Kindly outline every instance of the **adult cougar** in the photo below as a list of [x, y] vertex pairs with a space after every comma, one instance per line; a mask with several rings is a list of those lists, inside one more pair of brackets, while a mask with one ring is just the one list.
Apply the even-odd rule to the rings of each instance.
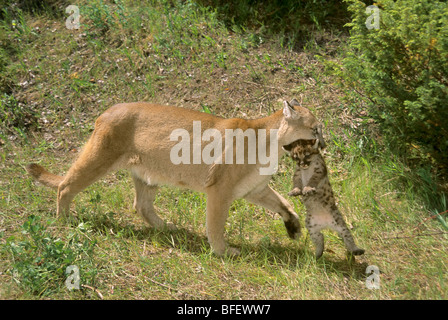
[[[35, 164], [28, 165], [27, 170], [35, 179], [45, 185], [57, 190], [57, 215], [69, 214], [69, 205], [75, 195], [112, 170], [127, 168], [131, 170], [136, 190], [134, 207], [147, 223], [154, 227], [168, 226], [156, 213], [153, 206], [158, 184], [169, 184], [207, 193], [206, 229], [209, 242], [216, 255], [230, 254], [238, 254], [239, 250], [227, 246], [224, 239], [224, 229], [230, 205], [235, 199], [243, 198], [252, 203], [260, 205], [281, 215], [290, 238], [298, 238], [300, 234], [300, 226], [297, 215], [289, 203], [280, 195], [269, 187], [268, 183], [272, 174], [259, 174], [265, 164], [256, 159], [255, 163], [249, 161], [248, 150], [252, 150], [244, 143], [244, 161], [235, 161], [231, 163], [218, 160], [232, 152], [235, 160], [237, 148], [242, 146], [237, 141], [230, 143], [226, 140], [226, 146], [233, 146], [230, 152], [227, 147], [220, 155], [215, 155], [213, 164], [202, 161], [180, 162], [173, 163], [173, 148], [180, 144], [172, 133], [187, 132], [193, 134], [194, 124], [200, 122], [201, 140], [222, 139], [226, 136], [226, 130], [265, 130], [265, 139], [260, 139], [261, 135], [255, 136], [258, 149], [264, 142], [268, 151], [279, 158], [284, 152], [281, 147], [299, 139], [322, 139], [319, 123], [309, 110], [299, 105], [295, 99], [290, 102], [284, 101], [284, 108], [267, 117], [253, 120], [234, 119], [225, 119], [208, 114], [177, 107], [165, 106], [141, 102], [118, 104], [105, 111], [96, 121], [94, 131], [84, 148], [65, 176], [59, 176], [48, 172], [42, 166]], [[177, 151], [189, 152], [187, 156], [199, 150], [199, 154], [211, 146], [194, 140], [187, 151], [184, 146]], [[221, 135], [206, 135], [212, 131]]]

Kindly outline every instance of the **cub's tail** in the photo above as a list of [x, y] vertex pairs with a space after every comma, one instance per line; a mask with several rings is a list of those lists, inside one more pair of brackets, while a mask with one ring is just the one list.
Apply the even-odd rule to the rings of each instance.
[[59, 184], [61, 183], [64, 178], [61, 176], [56, 175], [49, 172], [46, 169], [39, 165], [34, 163], [30, 163], [26, 168], [27, 172], [36, 180], [41, 183], [49, 187], [54, 189], [58, 189]]

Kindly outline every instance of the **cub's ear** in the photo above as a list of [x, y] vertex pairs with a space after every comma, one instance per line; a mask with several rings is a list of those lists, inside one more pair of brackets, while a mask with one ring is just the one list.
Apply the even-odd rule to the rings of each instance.
[[283, 114], [286, 120], [288, 121], [292, 120], [296, 120], [300, 118], [300, 116], [297, 111], [295, 111], [293, 107], [285, 100], [283, 103], [284, 107], [283, 108]]

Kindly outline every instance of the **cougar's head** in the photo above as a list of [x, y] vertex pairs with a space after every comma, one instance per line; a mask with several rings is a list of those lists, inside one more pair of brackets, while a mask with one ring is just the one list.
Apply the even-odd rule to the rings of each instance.
[[310, 110], [300, 105], [296, 99], [294, 99], [289, 102], [285, 100], [283, 103], [283, 115], [284, 119], [283, 124], [279, 130], [281, 145], [287, 145], [297, 140], [306, 140], [317, 139], [319, 147], [323, 148], [327, 147], [322, 134], [322, 126]]

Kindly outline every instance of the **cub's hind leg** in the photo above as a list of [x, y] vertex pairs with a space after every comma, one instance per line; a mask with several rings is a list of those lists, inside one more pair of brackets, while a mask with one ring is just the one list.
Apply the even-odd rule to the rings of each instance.
[[167, 227], [170, 229], [175, 229], [174, 225], [165, 223], [157, 214], [155, 209], [153, 203], [157, 194], [158, 187], [155, 185], [149, 185], [138, 177], [134, 172], [132, 175], [136, 191], [134, 202], [134, 208], [141, 217], [152, 227], [161, 229]]
[[344, 242], [345, 245], [348, 251], [352, 253], [354, 255], [360, 255], [364, 254], [365, 250], [361, 248], [358, 247], [355, 242], [351, 233], [343, 221], [343, 225], [337, 225], [332, 229], [336, 230]]
[[323, 226], [322, 225], [316, 218], [309, 213], [308, 212], [305, 221], [305, 225], [309, 233], [311, 239], [315, 248], [315, 255], [316, 259], [320, 258], [323, 254], [324, 248], [324, 237], [322, 233], [321, 232]]
[[360, 255], [364, 254], [365, 250], [357, 246], [352, 235], [345, 222], [341, 214], [337, 208], [333, 207], [332, 210], [332, 215], [333, 221], [329, 227], [334, 230], [339, 234], [343, 241], [348, 251], [355, 255]]
[[347, 227], [346, 224], [338, 210], [333, 208], [330, 214], [327, 210], [317, 211], [307, 214], [306, 221], [306, 226], [309, 232], [311, 238], [315, 246], [316, 258], [318, 258], [322, 256], [324, 249], [324, 238], [320, 230], [328, 228], [337, 232], [342, 239], [348, 251], [355, 255], [361, 255], [365, 252], [364, 249], [358, 247], [355, 243], [350, 231]]

